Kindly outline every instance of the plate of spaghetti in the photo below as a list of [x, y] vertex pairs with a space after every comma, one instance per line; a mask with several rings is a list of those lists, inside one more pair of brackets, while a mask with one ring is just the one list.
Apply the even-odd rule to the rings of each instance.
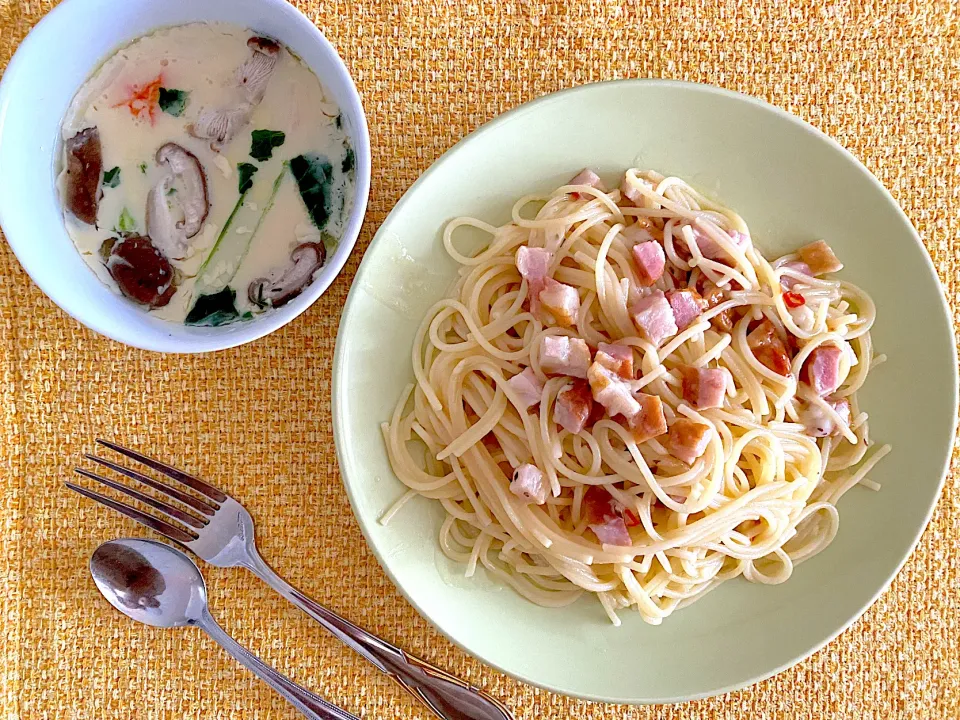
[[956, 361], [947, 309], [932, 265], [908, 219], [876, 179], [840, 146], [794, 117], [754, 100], [714, 88], [670, 82], [630, 81], [589, 86], [544, 97], [492, 121], [453, 148], [417, 181], [383, 224], [362, 263], [344, 311], [334, 367], [335, 435], [344, 481], [365, 536], [390, 577], [421, 614], [473, 655], [521, 679], [566, 694], [617, 702], [669, 702], [716, 694], [767, 677], [812, 653], [854, 621], [887, 586], [915, 546], [938, 497], [951, 449], [957, 409]]

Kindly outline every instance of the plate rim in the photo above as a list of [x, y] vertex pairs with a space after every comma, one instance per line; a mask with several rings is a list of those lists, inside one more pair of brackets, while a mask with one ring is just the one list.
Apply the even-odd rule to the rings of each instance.
[[523, 103], [490, 119], [464, 136], [434, 160], [407, 189], [385, 217], [365, 250], [342, 310], [335, 343], [331, 383], [332, 422], [336, 455], [342, 483], [347, 493], [351, 509], [368, 547], [393, 585], [420, 616], [449, 641], [479, 662], [524, 683], [564, 696], [605, 703], [643, 705], [680, 703], [712, 697], [748, 687], [785, 671], [822, 649], [857, 622], [889, 587], [915, 551], [941, 499], [956, 442], [960, 405], [960, 383], [956, 334], [950, 333], [952, 423], [949, 450], [944, 457], [935, 494], [909, 546], [877, 591], [847, 620], [821, 640], [785, 663], [747, 679], [694, 693], [668, 697], [615, 697], [597, 693], [573, 693], [560, 687], [535, 680], [508, 669], [454, 639], [416, 602], [394, 574], [372, 537], [368, 523], [358, 511], [359, 503], [355, 487], [348, 481], [343, 448], [345, 444], [342, 394], [347, 393], [343, 377], [343, 339], [352, 308], [372, 264], [367, 257], [369, 250], [388, 237], [383, 229], [395, 214], [399, 214], [429, 176], [464, 144], [563, 96], [590, 92], [604, 86], [652, 86], [712, 94], [753, 105], [759, 110], [769, 112], [824, 141], [853, 164], [894, 208], [910, 229], [911, 237], [921, 251], [926, 271], [939, 288], [940, 309], [948, 326], [952, 325], [950, 307], [936, 267], [913, 222], [883, 183], [850, 151], [833, 138], [801, 118], [754, 96], [705, 83], [649, 78], [628, 78], [588, 83], [551, 92]]

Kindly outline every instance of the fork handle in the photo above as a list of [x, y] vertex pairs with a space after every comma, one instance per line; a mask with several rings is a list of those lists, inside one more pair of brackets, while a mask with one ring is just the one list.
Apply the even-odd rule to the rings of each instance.
[[262, 580], [323, 626], [336, 637], [395, 680], [398, 684], [433, 712], [440, 720], [515, 720], [507, 708], [489, 695], [427, 662], [370, 633], [306, 596], [281, 578], [253, 551], [249, 563], [243, 564]]
[[262, 661], [237, 642], [221, 628], [207, 610], [196, 624], [211, 636], [225, 651], [269, 685], [289, 702], [309, 720], [360, 720], [357, 716], [332, 704], [307, 690], [280, 673]]

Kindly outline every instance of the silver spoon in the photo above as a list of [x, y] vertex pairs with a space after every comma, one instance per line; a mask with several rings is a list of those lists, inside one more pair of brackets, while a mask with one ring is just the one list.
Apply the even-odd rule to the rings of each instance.
[[359, 720], [356, 716], [318, 697], [271, 668], [240, 645], [221, 628], [209, 613], [204, 580], [197, 566], [182, 552], [159, 542], [139, 539], [120, 539], [101, 544], [90, 558], [90, 570], [97, 588], [114, 607], [132, 619], [152, 626], [163, 627], [196, 626], [205, 631], [235, 659], [276, 690], [305, 716], [313, 720]]

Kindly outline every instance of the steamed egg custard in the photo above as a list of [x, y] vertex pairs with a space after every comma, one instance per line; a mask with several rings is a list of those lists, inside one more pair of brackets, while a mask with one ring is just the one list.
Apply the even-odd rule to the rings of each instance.
[[197, 23], [155, 31], [116, 51], [85, 83], [72, 102], [62, 125], [62, 146], [58, 182], [67, 231], [87, 264], [106, 285], [159, 318], [187, 324], [214, 325], [249, 319], [294, 299], [312, 280], [340, 239], [350, 209], [355, 159], [338, 109], [314, 73], [297, 57], [273, 39], [233, 25]]

